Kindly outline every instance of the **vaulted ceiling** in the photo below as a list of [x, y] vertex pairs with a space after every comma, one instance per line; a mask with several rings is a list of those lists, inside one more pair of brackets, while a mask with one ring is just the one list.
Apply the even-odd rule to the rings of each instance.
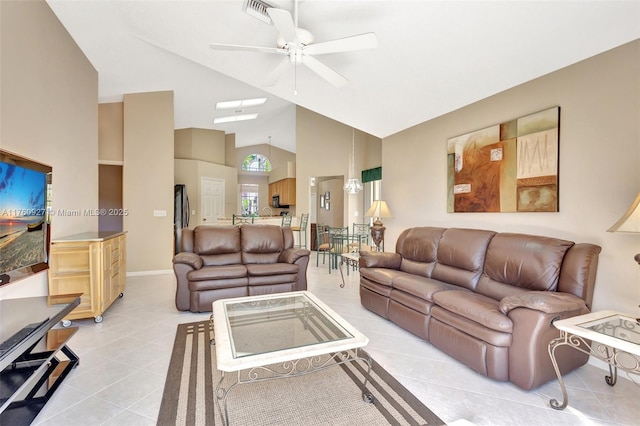
[[[174, 90], [176, 128], [216, 129], [235, 134], [237, 147], [266, 143], [270, 135], [273, 145], [295, 153], [295, 104], [382, 138], [640, 37], [640, 1], [416, 1], [306, 0], [298, 2], [298, 25], [312, 33], [316, 43], [374, 31], [379, 44], [376, 49], [327, 54], [315, 57], [349, 80], [346, 85], [338, 89], [304, 66], [289, 66], [273, 86], [265, 86], [266, 79], [283, 58], [268, 53], [211, 50], [210, 42], [275, 47], [279, 29], [243, 12], [243, 0], [225, 1], [131, 1], [99, 0], [87, 1], [47, 0], [48, 4], [99, 73], [99, 102], [120, 102], [124, 93]], [[260, 114], [256, 120], [214, 125], [213, 118], [230, 113], [215, 110], [216, 102], [268, 96], [267, 104], [244, 110]], [[293, 0], [265, 0], [275, 6], [295, 13]]]

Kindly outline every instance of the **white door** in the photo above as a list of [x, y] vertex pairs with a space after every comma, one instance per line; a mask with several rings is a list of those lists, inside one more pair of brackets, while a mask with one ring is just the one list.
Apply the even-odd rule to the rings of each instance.
[[225, 213], [224, 209], [225, 191], [225, 181], [221, 179], [202, 177], [201, 180], [201, 224], [205, 225], [209, 224], [214, 226], [217, 222], [217, 218], [224, 217]]

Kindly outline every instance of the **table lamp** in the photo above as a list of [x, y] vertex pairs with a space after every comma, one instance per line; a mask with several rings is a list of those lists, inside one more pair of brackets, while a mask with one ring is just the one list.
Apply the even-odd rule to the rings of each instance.
[[[610, 232], [640, 233], [640, 192], [629, 208], [619, 220], [606, 231]], [[640, 253], [637, 253], [634, 258], [640, 266]]]
[[380, 246], [381, 242], [383, 246], [384, 251], [384, 236], [385, 228], [380, 218], [391, 218], [392, 216], [385, 201], [375, 199], [373, 203], [365, 215], [365, 216], [374, 218], [374, 222], [371, 228], [371, 236], [373, 241], [376, 246], [377, 251], [381, 251]]

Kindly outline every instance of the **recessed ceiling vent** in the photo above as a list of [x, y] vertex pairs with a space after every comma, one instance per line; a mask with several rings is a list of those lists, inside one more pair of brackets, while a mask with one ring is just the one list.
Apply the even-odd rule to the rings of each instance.
[[266, 2], [262, 0], [245, 0], [243, 6], [243, 11], [257, 19], [268, 24], [272, 25], [272, 21], [270, 17], [267, 12], [267, 8], [276, 8], [277, 6]]

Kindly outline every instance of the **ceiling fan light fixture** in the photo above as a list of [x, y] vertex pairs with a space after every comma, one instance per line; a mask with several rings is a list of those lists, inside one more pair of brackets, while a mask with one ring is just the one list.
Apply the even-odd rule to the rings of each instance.
[[214, 118], [214, 124], [218, 124], [232, 122], [250, 120], [255, 119], [259, 116], [256, 112], [251, 114], [244, 114], [234, 115], [222, 117], [218, 117]]

